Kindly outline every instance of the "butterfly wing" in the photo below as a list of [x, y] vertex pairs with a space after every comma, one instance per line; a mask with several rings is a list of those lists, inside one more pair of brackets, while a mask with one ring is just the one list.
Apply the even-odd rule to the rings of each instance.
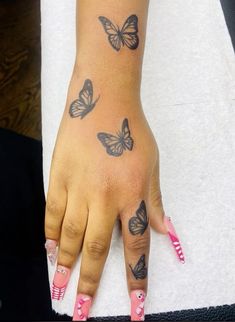
[[74, 100], [70, 106], [69, 113], [71, 117], [76, 118], [74, 117], [79, 117], [83, 118], [88, 112], [87, 111], [87, 107], [80, 99], [76, 99], [75, 102]]
[[110, 20], [103, 16], [100, 16], [99, 19], [103, 26], [105, 31], [108, 34], [108, 38], [110, 43], [115, 50], [118, 51], [120, 50], [122, 43], [122, 38], [121, 38], [117, 28], [114, 25]]
[[136, 216], [130, 218], [128, 225], [129, 225], [129, 231], [130, 231], [132, 235], [143, 235], [146, 229], [147, 229], [148, 223], [147, 213], [145, 203], [146, 202], [142, 201], [139, 207], [136, 212]]
[[117, 51], [119, 51], [122, 45], [122, 42], [120, 37], [117, 33], [116, 35], [109, 35], [108, 37], [109, 41], [114, 49]]
[[136, 15], [132, 15], [128, 17], [123, 26], [121, 30], [122, 40], [124, 43], [128, 48], [133, 50], [137, 48], [139, 43], [139, 38], [137, 34], [138, 30], [138, 18]]
[[83, 86], [82, 90], [79, 93], [79, 98], [72, 102], [71, 107], [70, 105], [70, 110], [69, 112], [71, 117], [81, 117], [81, 119], [94, 108], [96, 102], [92, 103], [93, 97], [93, 88], [91, 80], [87, 79], [86, 79]]
[[82, 104], [86, 106], [90, 106], [92, 104], [93, 96], [93, 86], [91, 81], [92, 80], [86, 79], [84, 83], [84, 85], [82, 89], [79, 94], [79, 99]]
[[134, 142], [130, 135], [130, 131], [128, 123], [128, 120], [126, 119], [124, 119], [122, 126], [122, 132], [124, 148], [129, 150], [131, 151], [133, 147]]
[[147, 228], [148, 222], [146, 207], [145, 203], [146, 202], [142, 201], [139, 208], [137, 209], [136, 214], [137, 218], [139, 219], [142, 224], [144, 228], [144, 230]]
[[102, 133], [98, 133], [97, 136], [98, 138], [106, 149], [107, 153], [113, 156], [120, 156], [123, 152], [123, 146], [121, 140], [120, 142], [120, 137], [110, 134], [101, 132]]
[[137, 217], [134, 217], [130, 218], [128, 225], [129, 223], [129, 231], [134, 235], [140, 235], [138, 234], [142, 235], [144, 233], [145, 229], [142, 222]]
[[130, 265], [130, 267], [132, 271], [132, 272], [136, 279], [142, 279], [146, 278], [147, 274], [147, 267], [145, 267], [145, 255], [142, 255], [133, 269]]

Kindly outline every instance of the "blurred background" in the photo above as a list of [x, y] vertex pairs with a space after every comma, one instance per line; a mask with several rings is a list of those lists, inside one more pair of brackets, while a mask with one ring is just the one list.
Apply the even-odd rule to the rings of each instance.
[[[0, 320], [63, 320], [67, 317], [57, 317], [52, 313], [51, 308], [44, 244], [44, 233], [43, 229], [45, 200], [43, 188], [42, 166], [40, 77], [41, 63], [40, 22], [40, 0], [0, 0], [0, 268]], [[208, 311], [198, 310], [186, 312], [171, 313], [166, 316], [160, 314], [156, 319], [167, 317], [172, 320], [182, 320], [186, 318], [192, 320], [207, 320], [214, 316], [219, 320], [235, 320], [234, 306], [229, 306], [222, 309]], [[222, 7], [234, 47], [235, 45], [235, 0], [221, 0]]]
[[41, 58], [40, 27], [40, 0], [0, 0], [0, 7], [0, 268], [0, 320], [47, 320], [52, 318], [49, 288], [47, 274], [46, 258], [44, 248], [44, 211], [45, 201], [43, 189], [42, 165], [41, 126], [41, 91], [40, 80]]

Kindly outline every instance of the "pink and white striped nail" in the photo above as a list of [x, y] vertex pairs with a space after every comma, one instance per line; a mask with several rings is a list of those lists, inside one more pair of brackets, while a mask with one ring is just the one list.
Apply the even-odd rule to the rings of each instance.
[[185, 260], [182, 248], [180, 243], [179, 238], [177, 235], [173, 225], [170, 217], [165, 216], [164, 218], [164, 222], [166, 226], [168, 231], [168, 235], [175, 250], [178, 258], [180, 261], [180, 262], [184, 264], [185, 262]]
[[48, 258], [51, 264], [54, 265], [56, 261], [57, 255], [57, 242], [56, 240], [48, 239], [47, 238], [45, 245], [45, 246], [47, 253]]
[[73, 321], [87, 321], [90, 309], [92, 302], [92, 298], [88, 295], [83, 294], [79, 293], [77, 296], [75, 304], [73, 317]]
[[65, 292], [70, 276], [70, 269], [61, 265], [58, 265], [55, 273], [52, 286], [51, 295], [53, 300], [62, 300], [64, 296]]
[[131, 292], [131, 321], [144, 321], [145, 317], [144, 309], [144, 305], [146, 296], [144, 291], [142, 290], [135, 290]]

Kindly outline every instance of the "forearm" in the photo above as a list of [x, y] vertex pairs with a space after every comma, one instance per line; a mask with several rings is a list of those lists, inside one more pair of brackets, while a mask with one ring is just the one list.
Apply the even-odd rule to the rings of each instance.
[[[89, 78], [99, 87], [103, 97], [109, 97], [111, 92], [121, 95], [130, 94], [128, 95], [139, 93], [140, 88], [142, 63], [144, 48], [146, 26], [148, 6], [148, 0], [134, 0], [130, 1], [122, 0], [79, 0], [77, 3], [77, 38], [76, 61], [74, 71], [74, 75], [78, 76], [84, 79]], [[115, 37], [115, 30], [106, 30], [99, 17], [104, 17], [111, 21], [116, 30], [122, 31], [125, 21], [132, 15], [136, 15], [136, 33], [134, 24], [130, 25], [125, 31], [128, 33]], [[110, 34], [113, 34], [112, 43], [109, 39]]]

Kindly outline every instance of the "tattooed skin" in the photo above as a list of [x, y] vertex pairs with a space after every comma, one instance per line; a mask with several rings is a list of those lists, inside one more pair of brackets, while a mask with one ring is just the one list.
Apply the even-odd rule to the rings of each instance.
[[129, 264], [129, 266], [135, 279], [143, 279], [147, 277], [147, 268], [145, 262], [145, 255], [143, 254], [138, 261], [134, 268]]
[[79, 117], [82, 119], [94, 108], [100, 96], [93, 102], [93, 86], [91, 80], [87, 79], [85, 81], [82, 89], [79, 93], [79, 97], [71, 103], [69, 111], [69, 113], [72, 118]]
[[130, 132], [128, 122], [128, 120], [124, 118], [122, 126], [122, 131], [118, 132], [116, 136], [108, 133], [101, 132], [97, 134], [97, 137], [101, 142], [106, 149], [106, 151], [109, 155], [117, 157], [122, 155], [124, 150], [132, 150], [134, 142], [131, 136], [130, 137]]
[[136, 212], [136, 215], [130, 218], [128, 225], [130, 233], [133, 235], [143, 235], [148, 226], [148, 219], [147, 215], [146, 206], [144, 200], [142, 200], [139, 207]]
[[100, 16], [99, 19], [102, 24], [105, 31], [108, 35], [108, 40], [111, 45], [116, 51], [120, 50], [122, 46], [126, 45], [129, 49], [133, 50], [137, 48], [139, 43], [139, 39], [137, 34], [138, 32], [138, 18], [136, 15], [132, 15], [127, 18], [122, 28], [120, 30], [119, 26], [115, 26], [109, 19], [103, 16]]

